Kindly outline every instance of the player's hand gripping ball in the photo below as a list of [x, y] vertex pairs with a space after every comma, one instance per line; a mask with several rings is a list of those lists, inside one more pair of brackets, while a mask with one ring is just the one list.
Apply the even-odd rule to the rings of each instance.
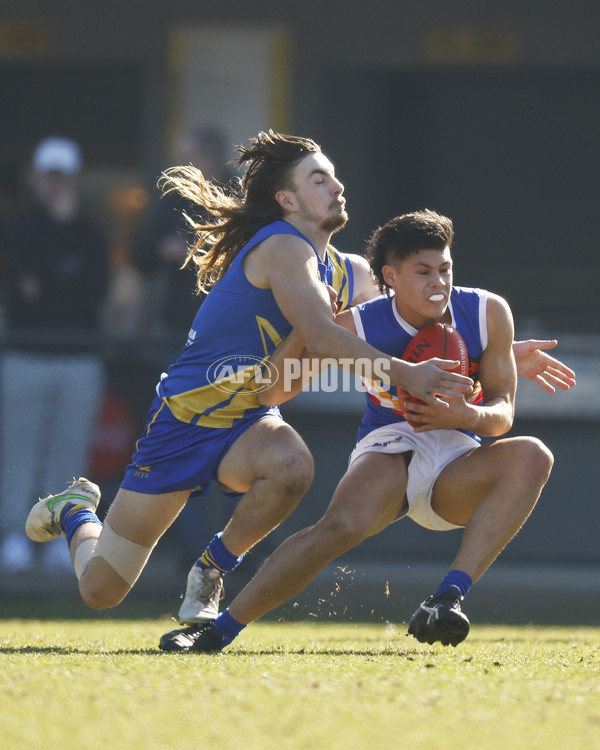
[[[460, 363], [450, 371], [469, 377], [469, 359], [466, 344], [459, 332], [450, 325], [438, 322], [430, 324], [421, 328], [411, 341], [403, 354], [403, 360], [413, 363], [422, 362], [434, 358], [439, 358], [449, 360], [456, 360]], [[404, 391], [402, 394], [406, 400], [415, 403], [425, 403]], [[410, 420], [410, 411], [404, 411], [405, 420], [414, 427], [418, 427], [419, 423]]]

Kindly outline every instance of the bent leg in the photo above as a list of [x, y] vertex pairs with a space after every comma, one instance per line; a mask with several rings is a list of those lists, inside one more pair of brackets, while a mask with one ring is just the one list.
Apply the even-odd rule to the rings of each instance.
[[[85, 603], [94, 608], [99, 609], [116, 606], [124, 599], [141, 571], [152, 548], [173, 522], [189, 498], [189, 491], [152, 495], [135, 492], [120, 488], [104, 522], [110, 527], [107, 533], [96, 524], [83, 524], [75, 533], [71, 542], [71, 552], [75, 568], [79, 567], [79, 591]], [[87, 540], [97, 540], [112, 530], [110, 544], [104, 544], [103, 557], [95, 554], [97, 545]], [[113, 556], [112, 562], [128, 580], [118, 573], [110, 562]], [[144, 548], [148, 550], [147, 555], [140, 554]], [[132, 568], [139, 568], [136, 573]]]
[[533, 437], [517, 437], [496, 441], [463, 455], [444, 468], [435, 483], [432, 501], [434, 511], [451, 523], [465, 526], [460, 547], [451, 567], [466, 572], [474, 582], [479, 579], [523, 525], [532, 511], [549, 476], [553, 463], [552, 454], [542, 442]]
[[300, 436], [286, 423], [274, 418], [265, 418], [254, 424], [236, 440], [221, 462], [218, 472], [218, 481], [232, 491], [244, 493], [223, 532], [222, 540], [227, 549], [236, 557], [244, 554], [282, 522], [295, 508], [310, 486], [314, 475], [314, 466], [312, 456]]
[[325, 514], [314, 526], [306, 528], [283, 542], [264, 564], [255, 576], [235, 598], [228, 609], [232, 617], [241, 624], [246, 624], [268, 612], [306, 587], [323, 567], [344, 552], [356, 546], [366, 538], [380, 532], [396, 519], [405, 508], [406, 466], [402, 454], [390, 455], [371, 453], [362, 456], [351, 465], [339, 484]]

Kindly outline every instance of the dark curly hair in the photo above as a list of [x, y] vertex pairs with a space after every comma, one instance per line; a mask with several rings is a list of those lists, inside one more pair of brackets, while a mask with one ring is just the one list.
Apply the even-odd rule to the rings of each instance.
[[383, 278], [382, 267], [394, 259], [403, 259], [421, 250], [430, 249], [443, 249], [452, 245], [454, 235], [453, 224], [450, 218], [439, 214], [433, 210], [424, 210], [405, 214], [392, 219], [374, 231], [367, 244], [365, 254], [381, 291], [385, 292], [389, 289]]

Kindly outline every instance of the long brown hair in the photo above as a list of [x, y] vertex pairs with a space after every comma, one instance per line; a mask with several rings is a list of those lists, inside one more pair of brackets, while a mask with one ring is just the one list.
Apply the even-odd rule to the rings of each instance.
[[278, 190], [294, 188], [291, 174], [295, 166], [308, 154], [322, 151], [311, 139], [276, 133], [270, 130], [261, 132], [251, 140], [248, 148], [238, 144], [235, 149], [240, 155], [233, 162], [239, 167], [248, 164], [242, 179], [237, 178], [234, 188], [230, 191], [206, 179], [200, 170], [192, 166], [179, 166], [165, 170], [158, 183], [164, 194], [177, 193], [191, 204], [201, 206], [211, 217], [211, 223], [195, 221], [187, 212], [184, 216], [194, 231], [194, 242], [183, 265], [193, 263], [197, 270], [197, 291], [204, 292], [224, 275], [236, 255], [260, 228], [283, 217], [283, 210], [274, 197]]

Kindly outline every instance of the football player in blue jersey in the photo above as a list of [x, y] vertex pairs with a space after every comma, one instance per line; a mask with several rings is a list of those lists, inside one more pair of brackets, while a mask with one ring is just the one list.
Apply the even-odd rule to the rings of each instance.
[[[458, 645], [468, 635], [470, 623], [460, 606], [465, 595], [524, 524], [535, 505], [552, 469], [553, 458], [547, 447], [533, 436], [497, 439], [482, 446], [480, 436], [497, 438], [508, 431], [513, 423], [517, 373], [513, 351], [513, 322], [509, 306], [501, 297], [483, 290], [453, 286], [451, 247], [454, 233], [451, 220], [430, 210], [397, 217], [378, 229], [370, 240], [367, 254], [380, 287], [386, 294], [336, 316], [338, 324], [391, 356], [400, 356], [423, 325], [435, 322], [451, 324], [465, 339], [475, 385], [471, 392], [444, 396], [442, 401], [414, 404], [394, 386], [363, 376], [367, 405], [350, 462], [322, 519], [283, 542], [225, 611], [213, 621], [171, 631], [160, 640], [163, 650], [209, 652], [222, 650], [248, 624], [302, 590], [332, 560], [406, 515], [425, 528], [439, 531], [464, 528], [458, 552], [439, 588], [421, 604], [410, 620], [409, 632], [422, 642]], [[302, 360], [306, 355], [303, 337], [293, 332], [270, 360], [283, 371], [286, 359]], [[300, 390], [300, 377], [290, 389], [282, 381], [259, 396], [263, 403], [282, 403]], [[551, 367], [555, 385], [562, 380], [556, 368]], [[411, 411], [412, 427], [403, 416]]]
[[348, 221], [342, 186], [330, 161], [313, 140], [266, 131], [251, 140], [249, 148], [239, 146], [238, 166], [247, 167], [236, 194], [227, 193], [192, 167], [175, 168], [164, 173], [164, 192], [176, 192], [214, 216], [208, 224], [189, 216], [196, 238], [187, 260], [196, 267], [199, 288], [210, 290], [196, 315], [181, 354], [159, 381], [143, 435], [103, 524], [96, 513], [100, 498], [99, 486], [82, 477], [65, 490], [36, 502], [27, 519], [26, 532], [33, 541], [46, 542], [65, 535], [83, 600], [93, 608], [109, 608], [121, 602], [136, 581], [156, 543], [177, 516], [193, 492], [207, 493], [211, 480], [240, 498], [226, 527], [211, 540], [189, 576], [196, 607], [190, 620], [217, 616], [223, 574], [236, 566], [244, 554], [290, 514], [313, 481], [313, 458], [299, 435], [283, 421], [277, 407], [260, 404], [263, 366], [293, 327], [315, 358], [328, 356], [353, 361], [387, 359], [390, 380], [430, 405], [471, 389], [472, 380], [449, 371], [453, 362], [439, 359], [414, 365], [386, 355], [335, 323], [327, 286], [349, 304], [360, 301], [371, 282], [364, 261], [343, 256], [330, 249], [330, 238]]

